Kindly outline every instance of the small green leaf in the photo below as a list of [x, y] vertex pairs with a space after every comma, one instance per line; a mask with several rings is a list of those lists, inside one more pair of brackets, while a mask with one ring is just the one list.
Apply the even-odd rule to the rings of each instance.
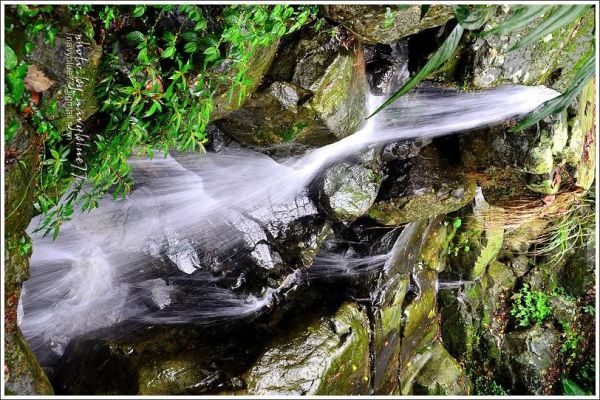
[[5, 55], [4, 53], [5, 68], [9, 71], [16, 67], [18, 62], [17, 57], [15, 53], [11, 47], [5, 44], [4, 49]]
[[420, 20], [422, 20], [424, 18], [428, 11], [430, 7], [430, 5], [428, 4], [426, 5], [421, 5], [420, 8]]
[[138, 31], [133, 31], [126, 35], [127, 40], [136, 43], [144, 42], [145, 38], [144, 34], [142, 32]]
[[367, 119], [370, 118], [408, 92], [426, 77], [438, 68], [453, 54], [457, 47], [464, 31], [463, 26], [458, 23], [446, 40], [444, 42], [428, 61], [424, 67], [408, 81], [395, 93], [370, 115]]
[[139, 5], [135, 7], [132, 14], [133, 17], [138, 18], [142, 16], [145, 12], [146, 7], [143, 5]]
[[175, 54], [176, 48], [173, 46], [171, 46], [166, 49], [165, 49], [161, 55], [162, 58], [170, 58]]
[[561, 6], [557, 6], [556, 10], [546, 19], [541, 23], [527, 36], [514, 45], [510, 50], [515, 50], [535, 42], [557, 30], [569, 24], [578, 19], [586, 13], [591, 6], [589, 5], [575, 5], [569, 6], [563, 5]]
[[152, 116], [156, 111], [158, 107], [157, 106], [158, 103], [154, 101], [152, 105], [146, 114], [145, 113], [144, 118], [146, 118]]
[[184, 45], [184, 52], [189, 53], [193, 53], [197, 52], [198, 48], [197, 43], [193, 42], [189, 42]]
[[572, 82], [565, 92], [559, 96], [545, 102], [538, 107], [526, 118], [517, 124], [515, 127], [511, 128], [512, 133], [529, 127], [535, 124], [542, 119], [550, 115], [555, 114], [565, 109], [582, 90], [589, 79], [594, 75], [595, 67], [594, 52], [591, 51], [575, 66], [576, 72]]

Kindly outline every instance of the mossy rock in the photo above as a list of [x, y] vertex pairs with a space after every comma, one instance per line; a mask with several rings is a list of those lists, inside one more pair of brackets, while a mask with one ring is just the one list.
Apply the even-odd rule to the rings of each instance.
[[[476, 193], [476, 182], [469, 177], [458, 173], [454, 173], [451, 167], [443, 164], [438, 158], [437, 152], [431, 145], [421, 150], [423, 157], [415, 157], [409, 160], [406, 166], [408, 179], [395, 178], [405, 183], [401, 183], [399, 188], [390, 193], [380, 193], [378, 199], [369, 211], [369, 217], [384, 225], [393, 226], [423, 219], [431, 218], [458, 210], [472, 201]], [[388, 187], [395, 186], [396, 182], [386, 182]]]
[[[242, 106], [248, 97], [257, 89], [266, 73], [269, 69], [277, 52], [279, 41], [273, 41], [270, 45], [259, 46], [255, 51], [253, 56], [248, 63], [248, 71], [245, 78], [251, 82], [245, 89], [243, 95], [239, 87], [232, 87], [228, 84], [224, 84], [220, 86], [214, 99], [213, 109], [210, 116], [210, 121], [215, 121], [225, 117]], [[229, 76], [234, 74], [234, 71], [226, 70], [227, 71], [217, 70], [214, 74]], [[233, 77], [232, 75], [230, 82], [232, 81]]]
[[[537, 24], [530, 24], [507, 35], [491, 35], [476, 38], [470, 45], [465, 47], [472, 61], [472, 65], [466, 62], [463, 68], [470, 71], [472, 85], [476, 88], [488, 88], [508, 84], [545, 85], [562, 92], [569, 86], [574, 74], [574, 67], [582, 56], [593, 49], [594, 39], [594, 10], [592, 9], [578, 22], [574, 22], [558, 30], [536, 42], [513, 51], [508, 50], [533, 30]], [[490, 20], [483, 29], [488, 30], [497, 25], [509, 15], [509, 8], [504, 6], [497, 6]]]
[[[102, 47], [77, 30], [64, 30], [56, 36], [54, 44], [46, 43], [41, 34], [36, 37], [34, 50], [27, 57], [27, 61], [35, 66], [54, 82], [50, 88], [42, 93], [40, 107], [47, 117], [62, 134], [72, 134], [69, 127], [85, 121], [98, 110], [99, 105], [95, 93], [98, 83], [100, 61], [103, 53]], [[75, 55], [80, 49], [83, 61], [78, 66], [74, 60], [72, 68], [67, 66], [68, 60], [67, 55], [70, 51]], [[57, 105], [55, 113], [50, 112], [49, 107], [55, 100]], [[68, 50], [69, 44], [72, 50]]]
[[381, 181], [379, 171], [364, 165], [344, 162], [335, 165], [327, 169], [323, 174], [318, 196], [318, 203], [328, 216], [334, 220], [341, 221], [352, 221], [366, 214], [374, 202], [376, 198]]
[[40, 164], [40, 156], [43, 146], [43, 137], [35, 133], [33, 129], [10, 105], [4, 108], [6, 125], [16, 120], [18, 127], [10, 142], [6, 144], [5, 163], [4, 167], [5, 187], [5, 223], [4, 242], [5, 248], [4, 261], [5, 285], [3, 294], [5, 302], [4, 318], [5, 324], [5, 362], [4, 366], [5, 378], [5, 394], [22, 395], [46, 395], [53, 394], [53, 390], [37, 360], [29, 348], [17, 324], [17, 310], [22, 282], [29, 278], [29, 260], [31, 249], [27, 250], [21, 245], [31, 241], [25, 230], [29, 224], [33, 213], [33, 200], [37, 174]]
[[595, 108], [595, 79], [592, 79], [584, 88], [577, 101], [577, 113], [570, 122], [569, 142], [565, 152], [567, 165], [573, 172], [575, 180], [575, 184], [582, 189], [587, 190], [591, 188], [595, 178], [596, 156], [596, 131], [594, 121], [596, 111]]
[[421, 16], [421, 7], [417, 5], [412, 6], [382, 5], [323, 5], [321, 10], [325, 16], [349, 29], [358, 38], [363, 42], [372, 44], [381, 43], [390, 44], [402, 38], [430, 28], [443, 25], [454, 16], [451, 7], [444, 5], [432, 5], [422, 19]]
[[266, 349], [246, 375], [247, 393], [253, 395], [332, 395], [367, 394], [370, 377], [369, 370], [369, 325], [366, 312], [353, 303], [344, 303], [333, 317], [316, 319], [311, 322], [297, 326], [292, 331], [269, 344]]
[[413, 393], [417, 395], [470, 395], [470, 384], [465, 372], [455, 359], [451, 356], [440, 342], [436, 342], [431, 350], [431, 355], [415, 379]]
[[315, 34], [313, 27], [308, 27], [284, 40], [265, 80], [269, 83], [246, 99], [242, 107], [216, 122], [220, 129], [239, 143], [249, 146], [284, 152], [298, 152], [306, 147], [317, 147], [332, 143], [355, 132], [364, 122], [366, 103], [364, 60], [362, 46], [359, 42], [350, 48], [345, 48], [332, 42], [331, 37], [323, 30]]
[[540, 395], [544, 393], [544, 387], [545, 379], [551, 368], [557, 363], [556, 352], [556, 346], [560, 340], [560, 332], [551, 327], [535, 326], [525, 331], [517, 331], [507, 333], [503, 342], [498, 380], [504, 386], [510, 389], [510, 393], [521, 394], [531, 394]]

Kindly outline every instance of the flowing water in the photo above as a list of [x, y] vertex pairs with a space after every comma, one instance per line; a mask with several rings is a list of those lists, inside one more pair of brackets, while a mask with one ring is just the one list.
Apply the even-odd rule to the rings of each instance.
[[[278, 293], [300, 282], [365, 274], [384, 267], [389, 258], [387, 253], [367, 255], [322, 251], [308, 272], [298, 272], [299, 280], [291, 279], [261, 294], [241, 296], [216, 284], [220, 278], [207, 270], [195, 249], [199, 243], [212, 249], [222, 264], [234, 259], [242, 263], [245, 257], [258, 257], [268, 264], [270, 255], [262, 242], [263, 228], [271, 229], [271, 222], [285, 217], [286, 204], [294, 203], [298, 213], [316, 214], [313, 203], [298, 204], [298, 198], [321, 171], [329, 165], [377, 145], [410, 139], [434, 137], [462, 132], [527, 114], [557, 93], [547, 88], [514, 86], [474, 93], [446, 93], [423, 91], [406, 96], [367, 122], [362, 130], [333, 144], [278, 162], [265, 155], [247, 149], [227, 148], [220, 152], [202, 155], [190, 154], [131, 160], [135, 187], [125, 200], [104, 199], [97, 209], [88, 214], [77, 213], [70, 222], [63, 225], [57, 241], [33, 232], [39, 223], [39, 218], [33, 220], [30, 227], [34, 243], [31, 264], [31, 279], [25, 282], [19, 309], [20, 328], [38, 355], [50, 352], [60, 355], [72, 337], [129, 320], [150, 324], [169, 324], [182, 323], [209, 324], [229, 319], [252, 317], [271, 305]], [[384, 99], [371, 96], [368, 102], [371, 111]], [[440, 287], [453, 287], [463, 283], [440, 283]], [[170, 266], [176, 266], [177, 274], [173, 274]]]

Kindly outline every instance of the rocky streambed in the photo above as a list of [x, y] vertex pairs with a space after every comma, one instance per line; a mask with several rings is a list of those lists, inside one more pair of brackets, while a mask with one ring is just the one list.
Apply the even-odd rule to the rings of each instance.
[[[588, 368], [594, 349], [595, 245], [590, 235], [575, 248], [538, 251], [562, 208], [576, 206], [588, 213], [591, 206], [581, 200], [595, 186], [595, 84], [593, 80], [568, 109], [521, 133], [510, 133], [511, 120], [445, 137], [406, 140], [374, 146], [327, 166], [291, 201], [265, 204], [250, 211], [234, 209], [211, 226], [199, 227], [183, 236], [161, 236], [135, 250], [144, 260], [117, 276], [128, 284], [129, 298], [145, 310], [142, 318], [116, 318], [114, 323], [94, 326], [64, 340], [26, 330], [27, 315], [36, 305], [26, 297], [37, 290], [35, 267], [22, 295], [21, 325], [56, 394], [104, 394], [367, 395], [561, 394], [564, 376], [584, 384], [580, 373]], [[319, 8], [324, 20], [320, 30], [310, 25], [257, 52], [251, 66], [257, 84], [239, 107], [229, 104], [225, 95], [216, 103], [208, 130], [207, 160], [252, 152], [264, 165], [339, 141], [364, 127], [369, 95], [389, 96], [419, 69], [456, 24], [449, 6], [432, 6], [423, 19], [418, 6], [397, 10], [391, 20], [386, 6], [330, 5]], [[544, 85], [563, 91], [576, 56], [593, 45], [593, 9], [575, 26], [566, 27], [548, 40], [514, 52], [507, 52], [513, 37], [492, 38], [471, 36], [464, 37], [454, 60], [428, 78], [416, 91], [443, 94], [517, 84]], [[203, 176], [207, 169], [194, 154], [174, 153], [162, 164], [135, 164], [133, 197], [160, 192], [183, 176]], [[16, 328], [17, 317], [8, 324], [15, 334], [7, 353], [15, 367], [10, 372], [10, 391], [33, 393], [47, 391], [41, 373]], [[7, 292], [17, 294], [6, 306], [16, 315], [19, 287], [27, 276], [28, 258], [8, 255]], [[525, 324], [517, 306], [527, 294], [546, 298], [547, 315]], [[28, 192], [15, 164], [6, 166], [8, 209]], [[117, 218], [134, 221], [154, 210], [151, 203], [132, 203]], [[7, 241], [16, 241], [32, 217], [26, 212], [7, 227]], [[44, 69], [43, 57], [59, 57], [60, 48], [39, 44], [30, 57]], [[14, 138], [14, 147], [26, 153], [37, 138], [24, 130]], [[92, 212], [90, 220], [98, 233], [116, 219], [96, 218]], [[146, 234], [119, 236], [124, 248]], [[48, 70], [60, 96], [61, 72]], [[492, 21], [507, 11], [498, 6]], [[235, 194], [236, 187], [222, 187], [223, 191]], [[91, 76], [98, 66], [89, 62]]]

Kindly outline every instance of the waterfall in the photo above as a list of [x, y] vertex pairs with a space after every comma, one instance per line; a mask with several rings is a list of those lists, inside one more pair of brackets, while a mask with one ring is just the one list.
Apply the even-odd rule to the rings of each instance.
[[[130, 160], [136, 185], [126, 199], [103, 198], [98, 208], [88, 213], [76, 212], [72, 220], [64, 224], [56, 241], [34, 232], [42, 217], [35, 218], [28, 229], [34, 241], [30, 268], [32, 276], [24, 285], [19, 312], [20, 327], [36, 353], [50, 350], [59, 356], [72, 337], [130, 320], [146, 323], [210, 323], [226, 319], [252, 317], [270, 304], [279, 287], [260, 295], [239, 296], [215, 284], [219, 279], [204, 268], [204, 262], [195, 250], [198, 243], [213, 250], [223, 263], [238, 256], [245, 247], [253, 250], [247, 257], [260, 257], [269, 262], [261, 237], [265, 234], [255, 220], [268, 227], [271, 219], [286, 202], [294, 201], [326, 166], [374, 146], [408, 139], [437, 137], [489, 125], [527, 114], [558, 93], [544, 87], [515, 86], [474, 93], [444, 93], [423, 91], [408, 95], [367, 121], [363, 129], [333, 144], [307, 152], [304, 156], [291, 158], [278, 162], [265, 155], [247, 149], [227, 148], [218, 153], [190, 154]], [[323, 251], [316, 259], [312, 271], [307, 272], [307, 280], [366, 273], [385, 266], [388, 254], [378, 254], [362, 257]], [[368, 107], [373, 111], [383, 99], [371, 95]], [[305, 213], [313, 212], [307, 204]]]

